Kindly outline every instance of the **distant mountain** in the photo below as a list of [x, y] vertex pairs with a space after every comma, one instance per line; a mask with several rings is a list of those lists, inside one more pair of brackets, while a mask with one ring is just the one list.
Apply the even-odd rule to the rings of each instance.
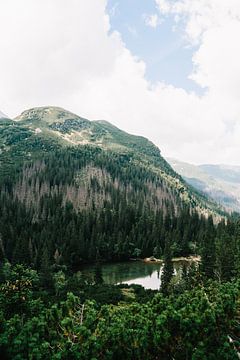
[[205, 164], [207, 165], [201, 165], [199, 166], [203, 171], [220, 181], [233, 184], [240, 184], [240, 166], [219, 165], [209, 165]]
[[240, 212], [240, 166], [217, 165], [213, 165], [207, 164], [198, 166], [180, 161], [175, 159], [167, 158], [168, 161], [176, 172], [177, 172], [191, 185], [209, 196], [224, 207], [228, 211], [235, 211]]

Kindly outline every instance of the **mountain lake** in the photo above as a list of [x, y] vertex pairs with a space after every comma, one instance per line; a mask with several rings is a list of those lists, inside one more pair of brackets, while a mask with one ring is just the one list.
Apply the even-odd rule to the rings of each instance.
[[[104, 263], [100, 265], [101, 270], [104, 283], [109, 284], [126, 284], [130, 285], [134, 284], [143, 286], [146, 289], [158, 290], [160, 287], [163, 264], [159, 263], [146, 263], [142, 261], [127, 261], [129, 262], [109, 263]], [[94, 280], [95, 266], [93, 265], [87, 265], [80, 270], [84, 277], [90, 281]], [[184, 263], [189, 267], [189, 262], [183, 261], [175, 261], [174, 264], [174, 275], [181, 276], [181, 274]]]

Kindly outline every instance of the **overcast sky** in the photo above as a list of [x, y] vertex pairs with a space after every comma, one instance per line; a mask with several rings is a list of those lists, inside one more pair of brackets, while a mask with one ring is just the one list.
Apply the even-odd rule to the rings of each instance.
[[159, 146], [163, 155], [194, 163], [213, 163], [240, 164], [240, 0], [70, 0], [0, 0], [0, 110], [12, 118], [29, 107], [48, 105], [60, 106], [91, 119], [105, 119], [127, 131], [146, 136]]

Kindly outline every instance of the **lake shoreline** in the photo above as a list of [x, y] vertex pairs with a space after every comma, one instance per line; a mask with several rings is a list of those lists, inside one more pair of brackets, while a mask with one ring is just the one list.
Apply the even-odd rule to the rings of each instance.
[[[137, 262], [141, 262], [147, 264], [163, 264], [164, 260], [163, 259], [159, 259], [152, 256], [151, 257], [141, 258], [131, 258], [123, 260], [110, 261], [104, 260], [93, 262], [86, 262], [80, 265], [78, 269], [75, 271], [81, 271], [83, 267], [84, 268], [89, 266], [93, 266], [93, 267], [97, 265], [101, 266], [104, 265], [111, 265], [124, 263]], [[182, 262], [193, 263], [197, 263], [201, 262], [201, 256], [199, 255], [191, 255], [186, 257], [180, 256], [182, 257], [175, 257], [171, 260], [175, 263]]]
[[[192, 256], [184, 257], [178, 257], [172, 258], [172, 262], [185, 262], [194, 263], [198, 263], [201, 261], [201, 257], [198, 255], [190, 255]], [[154, 263], [159, 264], [163, 264], [164, 262], [164, 260], [163, 259], [159, 259], [152, 256], [152, 257], [141, 259], [136, 259], [136, 261], [141, 261], [145, 263], [149, 263], [152, 264]]]

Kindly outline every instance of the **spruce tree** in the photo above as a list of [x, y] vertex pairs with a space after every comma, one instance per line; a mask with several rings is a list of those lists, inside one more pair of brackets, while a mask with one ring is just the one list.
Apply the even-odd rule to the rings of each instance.
[[162, 274], [161, 279], [161, 290], [164, 295], [170, 294], [169, 293], [169, 288], [170, 282], [174, 273], [174, 271], [172, 259], [172, 255], [171, 246], [169, 238], [166, 239], [166, 240], [164, 252], [164, 262]]
[[94, 280], [95, 284], [100, 285], [101, 283], [102, 285], [104, 281], [103, 278], [101, 265], [98, 263], [97, 263], [94, 270]]
[[226, 281], [230, 281], [234, 276], [236, 272], [236, 248], [235, 243], [236, 245], [235, 238], [231, 236], [225, 232], [223, 232], [220, 237], [216, 240], [217, 258], [217, 274], [219, 278], [219, 280]]
[[211, 279], [215, 278], [216, 274], [216, 255], [215, 234], [215, 230], [213, 222], [212, 217], [210, 217], [207, 223], [207, 227], [203, 235], [202, 243], [201, 260], [201, 270], [204, 276]]

